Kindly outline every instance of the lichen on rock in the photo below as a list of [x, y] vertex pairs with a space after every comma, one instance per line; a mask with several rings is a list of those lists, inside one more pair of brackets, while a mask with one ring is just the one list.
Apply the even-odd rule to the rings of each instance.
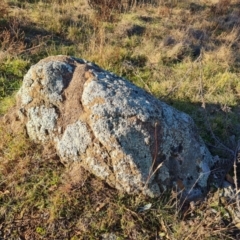
[[55, 108], [48, 108], [43, 105], [40, 106], [32, 107], [28, 109], [27, 114], [28, 119], [29, 119], [26, 124], [26, 126], [27, 132], [30, 138], [33, 139], [43, 142], [48, 141], [52, 139], [55, 131], [56, 131], [56, 124], [58, 116], [55, 110]]
[[84, 168], [104, 180], [110, 185], [122, 191], [134, 194], [142, 193], [151, 196], [158, 196], [167, 189], [173, 188], [178, 190], [185, 198], [192, 199], [203, 196], [207, 192], [210, 169], [214, 162], [212, 157], [198, 133], [195, 125], [191, 117], [171, 107], [155, 98], [145, 91], [126, 80], [100, 68], [96, 65], [85, 60], [64, 56], [57, 56], [44, 59], [30, 68], [24, 79], [23, 84], [18, 93], [17, 107], [21, 115], [20, 120], [25, 124], [29, 137], [33, 140], [45, 144], [49, 141], [53, 143], [60, 158], [65, 163], [78, 162]]
[[88, 146], [91, 142], [91, 137], [88, 131], [85, 123], [84, 123], [79, 120], [76, 123], [68, 125], [61, 139], [56, 139], [57, 143], [56, 147], [61, 158], [66, 162], [72, 160], [76, 161], [80, 160], [79, 156], [85, 152]]

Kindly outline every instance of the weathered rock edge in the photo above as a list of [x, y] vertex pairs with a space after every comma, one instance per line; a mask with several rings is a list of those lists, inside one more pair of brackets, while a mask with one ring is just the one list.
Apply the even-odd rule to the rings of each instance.
[[104, 180], [111, 186], [128, 193], [137, 194], [141, 193], [151, 196], [157, 196], [167, 189], [174, 188], [181, 192], [183, 197], [190, 199], [201, 197], [207, 192], [210, 169], [214, 164], [214, 160], [199, 135], [191, 117], [171, 107], [155, 98], [143, 90], [124, 79], [102, 69], [96, 65], [81, 59], [65, 56], [54, 56], [42, 60], [31, 68], [25, 76], [22, 86], [17, 94], [17, 106], [14, 115], [15, 121], [25, 125], [29, 137], [36, 142], [46, 145], [50, 143], [54, 145], [60, 158], [63, 163], [77, 162], [84, 168]]

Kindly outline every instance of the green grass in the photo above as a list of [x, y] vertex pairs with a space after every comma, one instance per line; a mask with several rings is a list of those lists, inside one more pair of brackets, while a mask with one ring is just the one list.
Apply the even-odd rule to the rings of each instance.
[[[239, 107], [240, 97], [239, 65], [240, 43], [238, 38], [239, 28], [235, 21], [240, 19], [235, 1], [227, 4], [221, 13], [216, 13], [213, 2], [193, 1], [195, 5], [189, 1], [176, 1], [172, 7], [167, 4], [156, 6], [150, 4], [137, 6], [129, 12], [119, 13], [111, 10], [111, 16], [97, 14], [82, 0], [48, 1], [38, 0], [5, 0], [0, 3], [0, 116], [4, 115], [15, 103], [14, 95], [21, 85], [22, 80], [30, 66], [47, 56], [60, 54], [71, 55], [93, 61], [102, 67], [126, 78], [172, 106], [191, 115], [196, 123], [201, 135], [214, 154], [229, 158], [229, 154], [224, 152], [212, 136], [211, 131], [227, 147], [235, 150], [235, 143], [240, 137], [240, 111]], [[158, 235], [162, 239], [235, 239], [238, 231], [228, 210], [217, 194], [211, 193], [206, 201], [180, 211], [180, 204], [172, 192], [165, 193], [158, 199], [150, 199], [143, 196], [130, 196], [119, 193], [91, 175], [83, 171], [79, 180], [67, 167], [61, 164], [57, 156], [48, 153], [40, 146], [33, 143], [23, 134], [13, 135], [2, 118], [0, 118], [0, 239], [7, 239], [86, 239], [101, 239], [103, 235], [113, 233], [120, 239], [157, 239]], [[149, 203], [153, 204], [151, 209], [141, 214], [137, 209]], [[202, 46], [201, 55], [195, 54], [193, 46]]]

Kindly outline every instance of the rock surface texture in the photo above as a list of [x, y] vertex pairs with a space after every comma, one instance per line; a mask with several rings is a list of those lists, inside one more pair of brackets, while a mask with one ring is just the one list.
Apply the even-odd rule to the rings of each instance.
[[172, 188], [178, 189], [184, 197], [191, 199], [202, 196], [206, 193], [211, 166], [213, 166], [214, 161], [199, 135], [191, 117], [171, 107], [155, 98], [143, 90], [124, 79], [104, 70], [92, 63], [72, 57], [62, 56], [57, 56], [44, 59], [32, 66], [24, 78], [22, 86], [17, 95], [17, 117], [21, 123], [25, 124], [27, 132], [30, 138], [45, 145], [50, 143], [54, 145], [62, 162], [69, 164], [77, 162], [85, 169], [104, 180], [111, 186], [121, 191], [134, 194], [142, 193], [151, 196], [158, 196], [165, 190]]

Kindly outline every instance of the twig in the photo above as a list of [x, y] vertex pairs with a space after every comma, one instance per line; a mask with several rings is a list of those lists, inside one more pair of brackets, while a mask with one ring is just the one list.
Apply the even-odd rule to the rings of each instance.
[[202, 61], [203, 51], [202, 49], [198, 58], [198, 60], [200, 68], [200, 74], [199, 78], [200, 84], [200, 92], [202, 104], [202, 108], [204, 108], [205, 110], [206, 106], [204, 97], [203, 84], [203, 72]]
[[234, 182], [236, 190], [236, 202], [238, 210], [240, 210], [239, 194], [238, 189], [237, 173], [237, 164], [238, 154], [240, 150], [240, 141], [238, 141], [238, 144], [235, 150], [234, 155], [235, 155], [234, 160], [233, 169], [234, 167], [233, 171], [234, 169]]
[[152, 177], [162, 165], [164, 163], [160, 163], [153, 172], [153, 169], [157, 158], [158, 152], [158, 148], [157, 133], [157, 127], [158, 123], [156, 121], [155, 126], [155, 131], [154, 135], [155, 145], [155, 150], [154, 157], [151, 167], [149, 171], [149, 175], [146, 181], [144, 188], [147, 186], [149, 182]]
[[[208, 129], [210, 132], [211, 136], [215, 142], [216, 143], [222, 147], [222, 149], [223, 149], [231, 154], [231, 156], [235, 158], [235, 154], [233, 150], [229, 148], [225, 145], [217, 138], [212, 129], [211, 125], [209, 121], [208, 113], [207, 112], [205, 108], [204, 110], [205, 114], [205, 118]], [[218, 146], [214, 146], [214, 147], [219, 149], [219, 147]]]
[[[166, 95], [161, 98], [161, 99], [165, 99], [167, 98], [178, 89], [184, 80], [187, 79], [192, 71], [193, 67], [193, 64], [191, 66], [185, 74], [178, 82], [178, 84], [169, 91]], [[202, 52], [199, 57], [192, 63], [194, 63], [199, 62], [202, 58]]]
[[184, 79], [185, 79], [189, 76], [191, 72], [193, 67], [191, 67], [191, 69], [190, 67], [186, 73], [185, 73], [184, 77], [183, 77], [179, 80], [177, 85], [170, 90], [167, 94], [160, 98], [163, 100], [166, 99], [178, 89], [182, 83]]
[[[234, 151], [233, 150], [229, 148], [225, 145], [217, 138], [212, 129], [209, 119], [208, 114], [206, 109], [206, 105], [204, 97], [204, 93], [203, 88], [204, 88], [203, 83], [203, 68], [202, 61], [203, 51], [202, 49], [199, 58], [198, 56], [197, 62], [199, 62], [200, 75], [199, 79], [200, 83], [200, 92], [202, 104], [202, 108], [204, 109], [206, 124], [207, 122], [207, 127], [210, 132], [211, 136], [217, 144], [221, 146], [222, 148], [223, 149], [228, 152], [234, 157], [235, 157]], [[218, 148], [217, 146], [216, 148]]]
[[46, 44], [44, 43], [42, 43], [38, 45], [24, 50], [23, 50], [18, 54], [23, 54], [25, 52], [30, 51], [34, 49], [38, 48], [45, 45], [46, 47]]
[[127, 68], [128, 69], [132, 70], [134, 74], [144, 85], [148, 92], [152, 94], [152, 93], [149, 87], [146, 83], [142, 78], [140, 75], [138, 70], [135, 70], [135, 69], [132, 63], [130, 62], [132, 61], [126, 61], [126, 59], [123, 63], [123, 66]]
[[181, 205], [177, 214], [178, 214], [187, 200], [189, 195], [190, 195], [191, 192], [194, 188], [200, 179], [204, 174], [208, 174], [212, 172], [210, 171], [204, 173], [200, 173], [199, 177], [197, 178], [195, 182], [192, 186], [188, 192], [187, 196], [186, 196]]
[[142, 78], [139, 74], [138, 70], [137, 70], [133, 72], [135, 76], [139, 78], [142, 83], [143, 83], [148, 91], [148, 92], [152, 94], [151, 90], [150, 89], [147, 84], [146, 84]]

